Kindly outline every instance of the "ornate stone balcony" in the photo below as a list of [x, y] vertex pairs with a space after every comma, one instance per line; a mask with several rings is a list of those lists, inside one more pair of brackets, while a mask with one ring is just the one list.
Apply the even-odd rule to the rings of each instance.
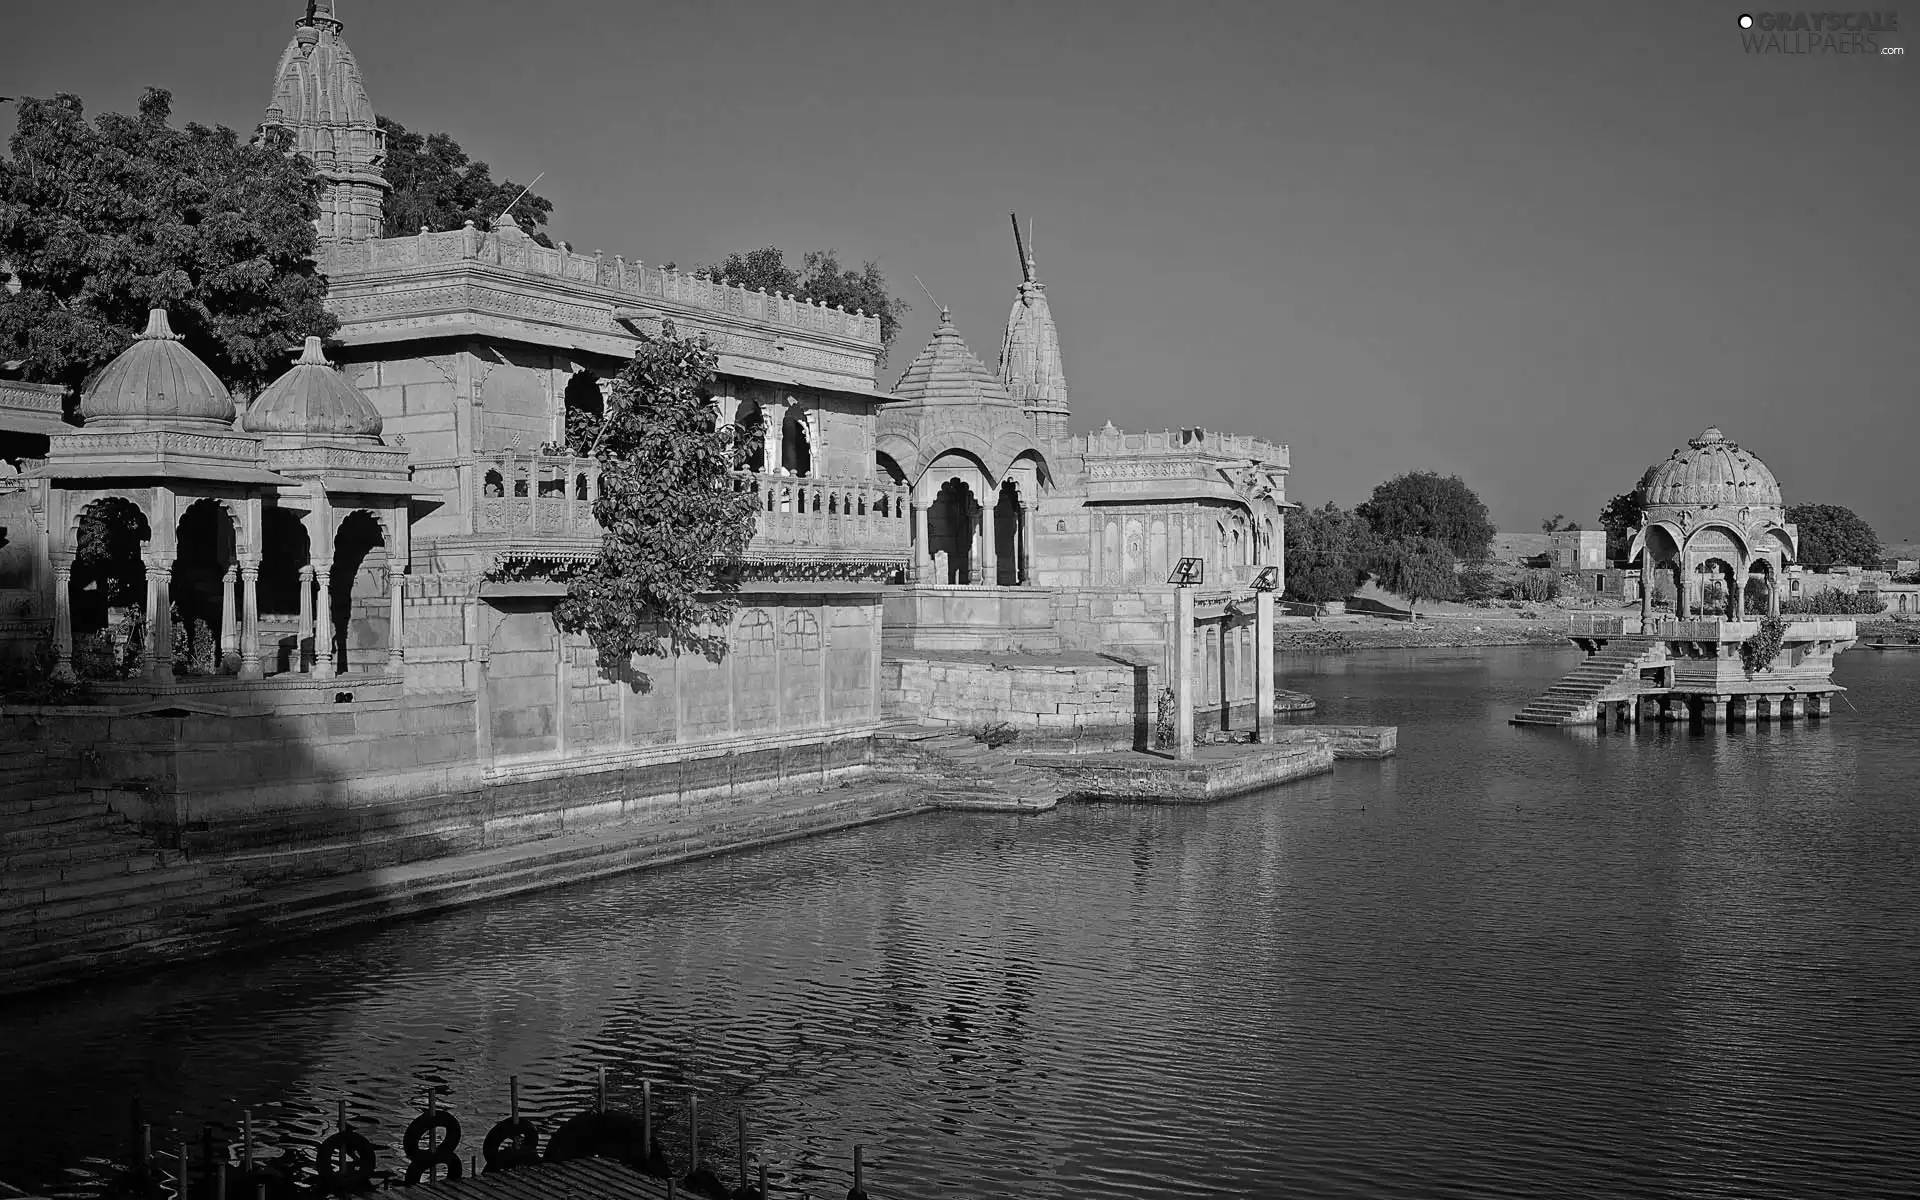
[[[751, 560], [786, 562], [818, 561], [905, 564], [911, 556], [907, 487], [867, 480], [806, 477], [743, 471], [736, 473], [737, 485], [758, 497], [755, 531], [746, 556]], [[416, 486], [466, 500], [471, 536], [543, 543], [557, 551], [578, 553], [596, 546], [602, 531], [592, 512], [602, 472], [595, 459], [503, 451], [462, 460], [421, 463], [414, 468]]]

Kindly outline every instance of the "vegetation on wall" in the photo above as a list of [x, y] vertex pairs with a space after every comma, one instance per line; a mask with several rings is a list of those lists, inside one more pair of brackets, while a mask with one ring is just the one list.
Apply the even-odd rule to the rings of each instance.
[[1877, 569], [1881, 558], [1881, 544], [1878, 535], [1866, 521], [1844, 506], [1824, 504], [1803, 503], [1788, 507], [1785, 512], [1787, 522], [1796, 526], [1799, 537], [1799, 564], [1815, 569], [1823, 569], [1835, 566], [1855, 566], [1865, 569]]
[[1355, 515], [1365, 519], [1373, 533], [1385, 543], [1407, 538], [1434, 540], [1445, 544], [1455, 558], [1474, 562], [1487, 558], [1495, 533], [1486, 505], [1458, 476], [1443, 477], [1431, 471], [1405, 473], [1376, 486], [1369, 500], [1356, 507]]
[[574, 573], [556, 614], [563, 630], [586, 633], [607, 666], [628, 664], [634, 656], [667, 655], [678, 645], [719, 660], [726, 648], [725, 630], [738, 605], [733, 595], [741, 559], [754, 532], [758, 493], [740, 488], [733, 474], [741, 452], [737, 427], [716, 425], [709, 391], [718, 357], [704, 337], [682, 338], [668, 320], [657, 337], [643, 335], [633, 359], [616, 379], [592, 451], [601, 464], [600, 491], [593, 511], [604, 532], [600, 556]]
[[388, 157], [379, 169], [392, 186], [384, 205], [386, 235], [393, 236], [413, 234], [424, 226], [434, 231], [457, 229], [470, 219], [480, 229], [489, 231], [508, 208], [519, 227], [541, 245], [551, 247], [553, 241], [542, 231], [553, 211], [552, 201], [532, 192], [517, 200], [524, 186], [510, 179], [496, 182], [486, 161], [473, 160], [447, 132], [420, 134], [383, 115], [377, 122], [386, 135]]
[[1782, 613], [1797, 615], [1875, 615], [1884, 611], [1885, 603], [1877, 592], [1869, 591], [1856, 593], [1828, 591], [1806, 596], [1783, 599], [1780, 606]]
[[168, 308], [171, 327], [231, 390], [250, 396], [286, 370], [288, 350], [310, 335], [329, 336], [339, 323], [323, 306], [327, 282], [314, 268], [318, 182], [305, 160], [289, 156], [285, 130], [254, 146], [228, 127], [172, 126], [170, 93], [148, 88], [134, 116], [106, 112], [88, 124], [78, 96], [21, 100], [8, 158], [0, 159], [0, 261], [8, 264], [21, 290], [0, 289], [0, 360], [21, 360], [26, 378], [79, 390], [87, 378], [132, 343], [153, 306]]
[[1770, 616], [1761, 620], [1755, 634], [1741, 644], [1740, 653], [1745, 672], [1750, 675], [1759, 670], [1771, 669], [1771, 665], [1782, 649], [1787, 623], [1780, 618]]
[[775, 247], [765, 247], [743, 253], [733, 252], [719, 262], [699, 268], [699, 273], [745, 288], [785, 294], [819, 304], [837, 306], [849, 312], [862, 311], [879, 318], [882, 348], [880, 359], [883, 364], [911, 306], [903, 298], [891, 295], [878, 263], [867, 260], [858, 271], [842, 267], [834, 250], [805, 252], [798, 271], [788, 265], [783, 251]]

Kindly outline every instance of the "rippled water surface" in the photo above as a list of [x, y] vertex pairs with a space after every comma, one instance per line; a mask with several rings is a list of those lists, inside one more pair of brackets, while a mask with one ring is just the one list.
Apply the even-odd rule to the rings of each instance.
[[141, 1092], [161, 1146], [250, 1108], [270, 1145], [313, 1138], [345, 1098], [379, 1143], [393, 1143], [430, 1085], [466, 1123], [466, 1149], [505, 1111], [508, 1075], [521, 1074], [524, 1107], [548, 1123], [590, 1102], [595, 1066], [606, 1065], [614, 1104], [636, 1105], [642, 1078], [657, 1079], [666, 1143], [685, 1159], [684, 1084], [702, 1087], [703, 1145], [733, 1179], [734, 1118], [743, 1106], [780, 1190], [841, 1194], [852, 1143], [865, 1143], [874, 1196], [1649, 1197], [1858, 1197], [1920, 1194], [1920, 657], [1848, 653], [1838, 675], [1853, 691], [1833, 721], [1692, 733], [1519, 730], [1505, 719], [1578, 658], [1571, 650], [1371, 652], [1286, 661], [1283, 682], [1321, 697], [1320, 720], [1399, 724], [1400, 757], [1209, 808], [1074, 807], [1034, 819], [963, 814], [913, 818], [774, 848], [539, 894], [154, 978], [0, 1008], [0, 1179], [49, 1184], [124, 1144], [128, 1096]]

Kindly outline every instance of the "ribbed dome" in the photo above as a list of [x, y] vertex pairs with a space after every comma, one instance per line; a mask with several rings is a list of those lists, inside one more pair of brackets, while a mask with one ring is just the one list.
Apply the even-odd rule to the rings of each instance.
[[265, 126], [290, 128], [294, 135], [294, 150], [310, 159], [322, 174], [373, 174], [385, 155], [384, 136], [377, 127], [376, 116], [355, 59], [341, 35], [344, 26], [335, 18], [331, 0], [312, 5], [310, 15], [297, 22], [296, 33], [280, 60]]
[[892, 390], [896, 397], [932, 404], [995, 404], [1012, 406], [1013, 402], [1001, 382], [967, 346], [951, 321], [949, 310], [942, 309], [940, 325], [927, 345], [905, 371]]
[[1681, 507], [1732, 506], [1778, 507], [1783, 503], [1781, 491], [1773, 474], [1758, 457], [1727, 440], [1719, 428], [1709, 428], [1664, 462], [1654, 465], [1642, 478], [1643, 503], [1649, 506]]
[[1066, 406], [1068, 395], [1056, 325], [1051, 315], [1044, 284], [1030, 278], [1022, 284], [1009, 316], [1001, 356], [1002, 380], [1010, 396], [1019, 401]]
[[236, 410], [229, 392], [212, 371], [171, 332], [165, 309], [151, 309], [147, 329], [104, 369], [81, 399], [78, 412], [87, 428], [163, 427], [230, 431]]
[[264, 390], [248, 410], [241, 424], [246, 432], [257, 434], [344, 438], [378, 441], [384, 422], [372, 402], [326, 362], [319, 337], [307, 337], [302, 356], [289, 371]]

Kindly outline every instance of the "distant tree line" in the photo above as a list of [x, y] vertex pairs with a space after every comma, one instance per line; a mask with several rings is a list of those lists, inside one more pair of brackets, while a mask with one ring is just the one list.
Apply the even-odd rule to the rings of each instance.
[[1348, 513], [1330, 503], [1317, 510], [1306, 510], [1289, 522], [1286, 542], [1287, 598], [1300, 602], [1322, 603], [1346, 598], [1370, 576], [1386, 590], [1407, 598], [1413, 606], [1427, 601], [1452, 599], [1461, 594], [1461, 563], [1483, 563], [1489, 555], [1495, 531], [1483, 501], [1458, 477], [1427, 471], [1402, 474], [1375, 487], [1370, 498]]

